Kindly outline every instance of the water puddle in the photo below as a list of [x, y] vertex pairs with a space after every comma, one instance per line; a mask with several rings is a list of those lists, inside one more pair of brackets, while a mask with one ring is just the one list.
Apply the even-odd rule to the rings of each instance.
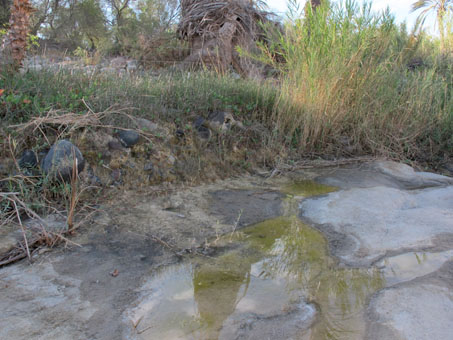
[[384, 259], [377, 264], [377, 267], [382, 268], [382, 272], [387, 282], [387, 286], [409, 281], [419, 277], [427, 275], [436, 271], [446, 262], [453, 259], [453, 250], [437, 253], [419, 252], [415, 252], [407, 253]]
[[[365, 330], [364, 309], [368, 297], [385, 286], [384, 276], [378, 268], [364, 269], [342, 268], [328, 253], [326, 240], [321, 233], [300, 221], [290, 207], [288, 216], [265, 221], [211, 241], [211, 246], [216, 247], [218, 255], [214, 258], [198, 257], [155, 273], [142, 289], [142, 295], [137, 306], [129, 311], [126, 316], [134, 326], [131, 330], [132, 337], [142, 339], [357, 339], [363, 338]], [[286, 187], [284, 192], [297, 196], [310, 196], [331, 192], [335, 189], [306, 181]]]
[[298, 196], [308, 197], [321, 195], [330, 193], [338, 190], [338, 188], [336, 187], [321, 184], [311, 180], [299, 180], [287, 184], [282, 188], [282, 192], [289, 195]]

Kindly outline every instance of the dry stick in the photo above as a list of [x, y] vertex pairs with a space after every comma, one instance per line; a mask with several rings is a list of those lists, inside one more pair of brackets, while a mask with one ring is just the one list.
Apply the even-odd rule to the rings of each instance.
[[[27, 215], [30, 214], [35, 218], [39, 220], [43, 225], [47, 225], [47, 223], [37, 214], [32, 210], [26, 206], [27, 205], [16, 197], [17, 202], [22, 206], [27, 213]], [[68, 243], [70, 243], [79, 247], [83, 247], [81, 245], [72, 241], [71, 241], [60, 234], [49, 231], [46, 230], [46, 232], [53, 236], [55, 238], [60, 239]]]
[[150, 238], [156, 242], [158, 242], [159, 243], [173, 252], [177, 253], [176, 252], [177, 248], [170, 245], [169, 244], [158, 237], [154, 235], [149, 235]]
[[98, 211], [96, 208], [95, 210], [91, 212], [87, 215], [80, 221], [76, 224], [75, 223], [74, 227], [68, 230], [68, 233], [71, 233], [78, 229], [82, 224], [83, 222], [89, 218]]
[[[34, 126], [33, 131], [39, 130], [46, 140], [50, 144], [41, 127], [43, 124], [54, 124], [60, 126], [58, 127], [73, 125], [69, 130], [70, 131], [78, 128], [87, 126], [103, 128], [112, 128], [120, 130], [128, 130], [130, 129], [117, 126], [104, 124], [101, 123], [101, 119], [108, 114], [120, 114], [126, 117], [132, 121], [136, 121], [134, 117], [124, 112], [124, 110], [115, 111], [112, 106], [102, 112], [94, 113], [91, 108], [87, 105], [89, 112], [92, 114], [86, 114], [81, 116], [73, 113], [69, 113], [58, 115], [58, 111], [49, 111], [45, 117], [34, 117], [27, 123], [8, 126], [11, 128], [19, 128], [21, 131]], [[152, 141], [150, 138], [151, 134], [147, 134], [142, 131], [139, 133], [148, 141]], [[58, 136], [61, 137], [61, 136], [63, 132]]]
[[23, 236], [26, 249], [27, 255], [30, 261], [31, 261], [31, 257], [29, 248], [28, 241], [26, 235], [25, 230], [22, 223], [18, 209], [15, 200], [12, 200], [15, 207], [15, 209], [19, 223], [20, 224]]
[[72, 173], [71, 182], [71, 195], [69, 207], [67, 220], [68, 230], [72, 229], [73, 227], [73, 219], [75, 210], [77, 203], [77, 178], [78, 174], [77, 163], [78, 161], [74, 149], [72, 149], [73, 161]]
[[232, 232], [230, 236], [230, 242], [231, 242], [235, 232], [239, 224], [240, 219], [243, 213], [243, 210], [241, 209], [238, 215], [238, 217], [233, 226], [233, 228]]
[[[30, 248], [36, 244], [42, 242], [44, 238], [47, 245], [54, 245], [58, 240], [62, 240], [67, 243], [71, 243], [80, 247], [80, 245], [64, 237], [63, 234], [59, 234], [47, 231], [45, 227], [46, 224], [44, 220], [17, 197], [18, 192], [10, 192], [6, 193], [0, 193], [0, 196], [12, 202], [15, 208], [16, 215], [20, 225], [24, 239], [25, 252], [31, 262], [31, 255]], [[81, 225], [81, 222], [74, 226], [73, 219], [76, 206], [78, 201], [77, 192], [77, 159], [73, 150], [73, 158], [74, 160], [71, 183], [71, 199], [68, 214], [68, 233], [73, 231]], [[36, 238], [30, 242], [27, 240], [25, 229], [22, 222], [17, 204], [21, 205], [28, 217], [38, 219], [40, 222], [42, 236]], [[8, 264], [24, 258], [25, 256], [22, 245], [20, 250], [16, 249], [9, 253], [10, 255], [7, 260], [0, 261], [0, 266]], [[10, 150], [14, 158], [13, 151], [11, 147], [11, 141], [9, 138], [10, 146]], [[21, 253], [14, 255], [17, 251]], [[88, 215], [91, 216], [94, 212]], [[18, 166], [17, 161], [16, 164]]]
[[[8, 135], [8, 143], [9, 149], [11, 156], [13, 159], [15, 165], [18, 171], [20, 171], [20, 168], [18, 163], [16, 159], [14, 151], [11, 145], [11, 135]], [[14, 148], [15, 150], [15, 147]]]
[[142, 330], [140, 330], [136, 329], [137, 333], [137, 334], [141, 334], [154, 327], [152, 326], [150, 326], [146, 328]]

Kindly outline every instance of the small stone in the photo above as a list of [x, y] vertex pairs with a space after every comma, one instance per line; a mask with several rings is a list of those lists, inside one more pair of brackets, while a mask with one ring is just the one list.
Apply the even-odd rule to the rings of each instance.
[[89, 166], [86, 172], [85, 171], [85, 176], [82, 177], [83, 179], [88, 185], [93, 186], [102, 186], [103, 184], [101, 179], [97, 176], [95, 174], [92, 168], [90, 167]]
[[178, 129], [175, 131], [176, 137], [177, 137], [181, 139], [185, 137], [185, 134], [183, 130], [182, 129]]
[[128, 62], [127, 60], [127, 64], [126, 67], [129, 72], [137, 70], [138, 66], [138, 64], [136, 60], [129, 60]]
[[42, 167], [43, 172], [50, 176], [55, 177], [64, 181], [70, 180], [72, 176], [74, 163], [77, 165], [77, 172], [80, 173], [84, 170], [85, 161], [79, 149], [69, 141], [65, 140], [61, 140], [53, 145], [43, 160]]
[[129, 148], [138, 143], [140, 137], [139, 133], [133, 130], [121, 130], [118, 134], [118, 136], [120, 140], [122, 145]]
[[136, 118], [135, 120], [138, 126], [141, 130], [143, 130], [151, 132], [158, 132], [160, 129], [159, 125], [150, 121], [150, 120], [143, 118]]
[[197, 132], [200, 139], [205, 140], [209, 140], [211, 136], [211, 132], [209, 128], [207, 127], [208, 125], [206, 121], [203, 117], [199, 117], [194, 121], [193, 126], [194, 128]]
[[31, 168], [35, 168], [38, 164], [38, 158], [35, 152], [31, 150], [26, 150], [22, 155], [18, 161], [20, 168], [24, 169]]
[[125, 69], [127, 66], [127, 62], [128, 62], [126, 58], [122, 57], [118, 57], [113, 59], [110, 61], [110, 67], [118, 69]]
[[145, 164], [144, 167], [144, 171], [154, 171], [154, 167], [152, 162], [149, 162]]
[[235, 120], [233, 116], [230, 112], [221, 111], [217, 111], [211, 113], [208, 118], [208, 123], [209, 127], [215, 130], [224, 131], [231, 129], [234, 126], [238, 127], [242, 129], [243, 129], [243, 126], [241, 122]]
[[116, 140], [112, 140], [107, 143], [108, 147], [110, 151], [125, 151], [125, 150], [123, 146], [119, 141], [115, 139]]
[[447, 163], [446, 162], [445, 167], [448, 171], [453, 172], [453, 162], [449, 162], [451, 163]]
[[203, 126], [201, 126], [201, 127], [197, 129], [198, 134], [199, 138], [205, 140], [209, 140], [211, 136], [211, 130]]
[[201, 127], [206, 125], [206, 120], [202, 117], [197, 117], [193, 124], [193, 125], [195, 129], [199, 129]]
[[176, 161], [176, 159], [173, 155], [169, 155], [168, 158], [169, 163], [172, 165], [174, 165]]
[[121, 178], [121, 171], [120, 169], [116, 169], [112, 171], [111, 175], [112, 179], [116, 182], [120, 182]]

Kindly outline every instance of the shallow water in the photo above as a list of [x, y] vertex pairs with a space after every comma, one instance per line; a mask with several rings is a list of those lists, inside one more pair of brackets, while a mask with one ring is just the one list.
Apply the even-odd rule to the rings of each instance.
[[177, 265], [168, 267], [153, 275], [141, 289], [142, 295], [136, 308], [129, 310], [127, 317], [135, 327], [131, 330], [133, 337], [144, 339], [363, 339], [365, 331], [364, 311], [371, 295], [384, 287], [413, 278], [421, 273], [433, 271], [453, 254], [449, 252], [436, 254], [422, 253], [412, 253], [395, 256], [384, 260], [371, 268], [350, 268], [341, 265], [329, 255], [326, 239], [320, 232], [303, 223], [297, 216], [298, 202], [295, 198], [320, 195], [335, 191], [334, 187], [325, 186], [309, 181], [301, 181], [286, 185], [281, 191], [289, 195], [285, 201], [285, 216], [265, 221], [210, 241], [209, 246], [216, 249], [216, 257], [195, 257]]
[[321, 184], [316, 182], [312, 180], [299, 180], [288, 183], [282, 187], [281, 191], [286, 194], [290, 195], [307, 197], [316, 196], [333, 192], [338, 190], [338, 188], [331, 186]]
[[452, 259], [453, 259], [453, 250], [435, 253], [425, 252], [411, 252], [387, 258], [377, 263], [377, 267], [382, 268], [382, 272], [386, 279], [387, 286], [394, 285], [403, 282], [411, 281], [415, 278], [429, 274], [441, 268], [443, 264]]

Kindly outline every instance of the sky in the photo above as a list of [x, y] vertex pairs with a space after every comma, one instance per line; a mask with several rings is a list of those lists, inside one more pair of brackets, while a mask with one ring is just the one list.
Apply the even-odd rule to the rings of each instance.
[[[385, 9], [388, 5], [390, 8], [392, 13], [395, 15], [396, 21], [400, 23], [406, 21], [408, 25], [408, 28], [412, 28], [415, 22], [419, 12], [411, 13], [411, 5], [417, 0], [373, 0], [372, 3], [372, 9], [376, 11], [380, 11]], [[270, 8], [283, 15], [286, 11], [287, 5], [287, 0], [267, 0], [266, 2]], [[429, 33], [434, 33], [434, 16], [431, 16], [426, 19], [425, 26]], [[305, 0], [297, 0], [301, 3], [305, 3]], [[362, 2], [362, 0], [358, 0], [358, 2]]]

